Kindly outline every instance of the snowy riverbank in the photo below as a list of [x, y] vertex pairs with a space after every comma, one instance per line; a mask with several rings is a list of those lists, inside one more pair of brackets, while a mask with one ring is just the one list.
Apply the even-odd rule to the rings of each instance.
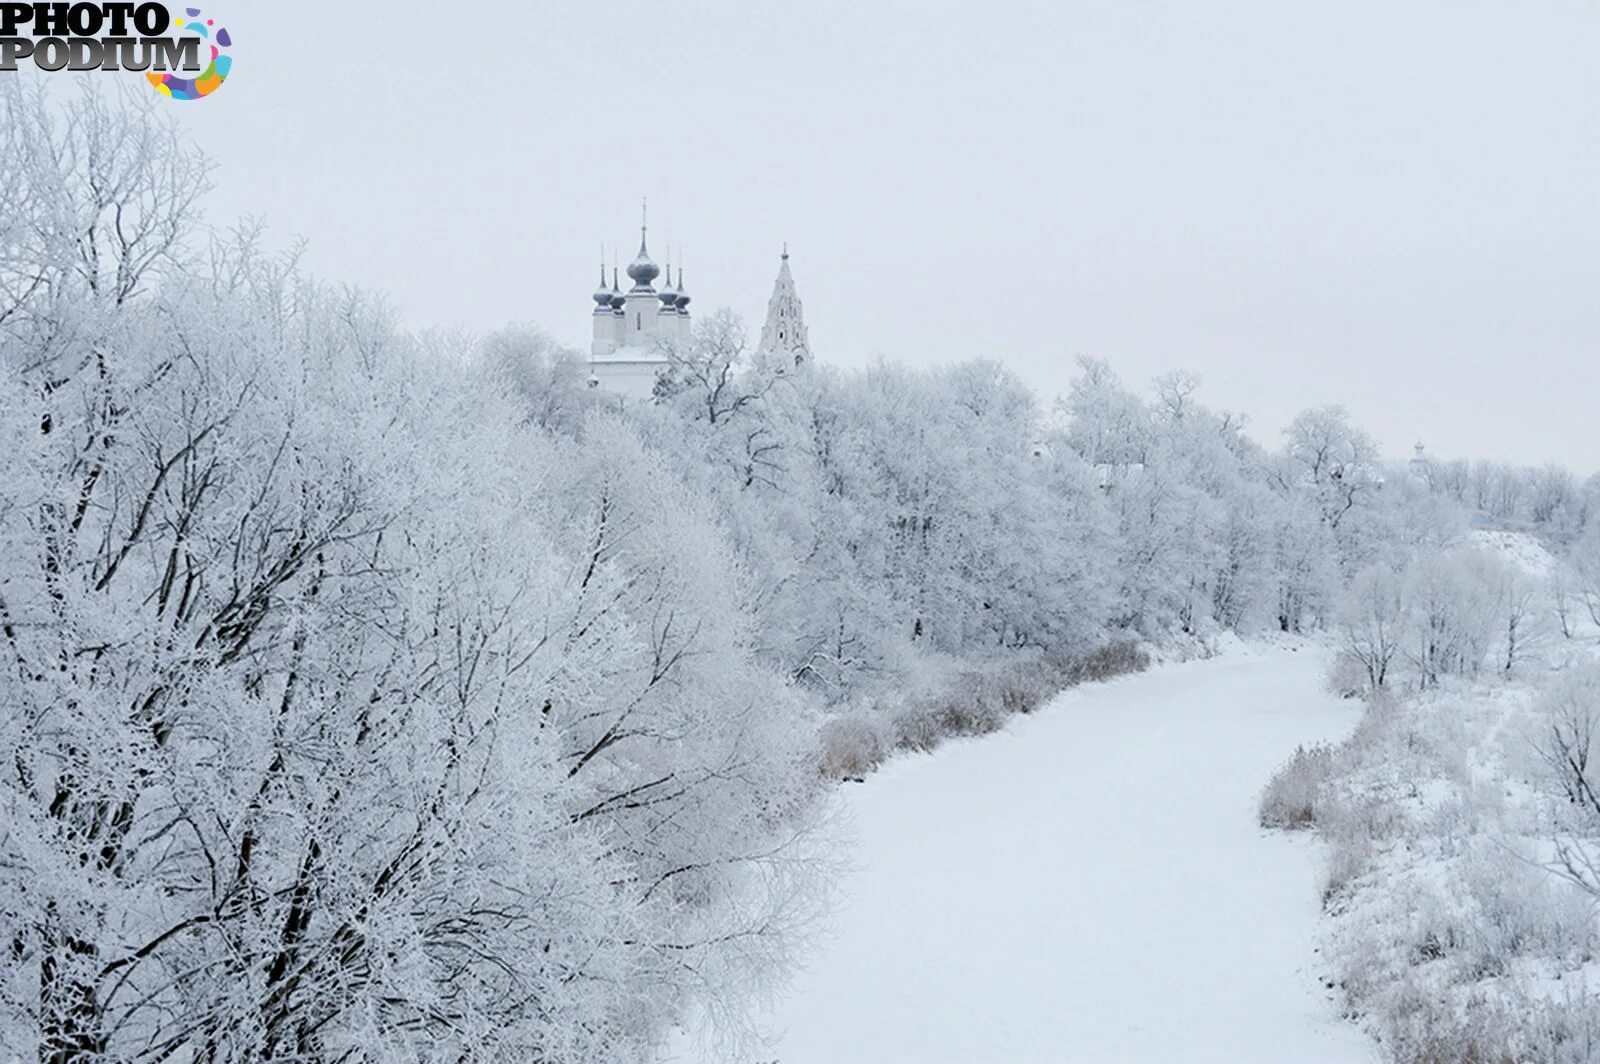
[[996, 735], [892, 761], [865, 784], [844, 787], [839, 798], [856, 826], [855, 862], [830, 937], [768, 1020], [775, 1040], [763, 1059], [785, 1064], [1051, 1062], [1296, 1062], [1330, 1064], [1376, 1060], [1369, 1042], [1337, 1018], [1315, 951], [1320, 844], [1262, 830], [1254, 810], [1262, 783], [1297, 744], [1339, 738], [1356, 723], [1358, 707], [1324, 693], [1325, 654], [1318, 648], [1236, 646], [1216, 659], [1160, 666], [1146, 673], [1073, 689]]

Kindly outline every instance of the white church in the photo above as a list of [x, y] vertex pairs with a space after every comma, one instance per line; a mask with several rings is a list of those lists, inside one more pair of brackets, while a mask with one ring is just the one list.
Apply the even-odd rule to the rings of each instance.
[[[608, 288], [603, 261], [598, 285], [592, 296], [594, 302], [589, 384], [629, 399], [650, 399], [660, 371], [670, 366], [672, 351], [687, 349], [691, 338], [690, 298], [680, 266], [675, 280], [669, 262], [665, 274], [650, 257], [647, 246], [647, 226], [642, 224], [639, 252], [625, 269], [633, 287], [623, 292], [614, 267]], [[795, 288], [785, 244], [757, 353], [791, 358], [797, 367], [811, 359], [802, 305]], [[659, 289], [654, 286], [659, 277], [664, 282]]]

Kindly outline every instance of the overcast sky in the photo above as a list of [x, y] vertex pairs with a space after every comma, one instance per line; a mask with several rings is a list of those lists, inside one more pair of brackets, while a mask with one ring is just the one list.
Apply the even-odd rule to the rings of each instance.
[[1209, 404], [1246, 412], [1265, 443], [1302, 407], [1338, 401], [1397, 458], [1419, 437], [1435, 452], [1599, 468], [1600, 7], [1590, 1], [1343, 3], [957, 3], [556, 0], [481, 3], [221, 0], [213, 13], [233, 31], [234, 75], [212, 99], [172, 105], [217, 164], [212, 221], [257, 213], [279, 241], [304, 235], [316, 273], [385, 291], [408, 325], [487, 329], [525, 320], [586, 348], [600, 241], [634, 251], [640, 196], [649, 196], [653, 253], [679, 246], [697, 311], [732, 305], [757, 329], [785, 239], [819, 359], [858, 366], [880, 356], [920, 366], [982, 355], [1004, 361], [1048, 398], [1066, 389], [1077, 353], [1104, 357], [1136, 385], [1175, 367], [1199, 372]]

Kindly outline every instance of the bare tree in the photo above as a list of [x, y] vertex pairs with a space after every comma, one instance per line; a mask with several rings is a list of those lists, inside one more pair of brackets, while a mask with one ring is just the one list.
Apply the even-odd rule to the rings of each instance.
[[1572, 568], [1563, 560], [1559, 560], [1554, 564], [1550, 577], [1550, 592], [1551, 604], [1563, 637], [1571, 640], [1575, 634], [1574, 626], [1578, 595]]
[[1593, 763], [1597, 707], [1600, 703], [1600, 674], [1591, 668], [1561, 680], [1543, 699], [1539, 707], [1548, 721], [1545, 739], [1537, 748], [1570, 807], [1580, 831], [1557, 838], [1554, 871], [1592, 895], [1600, 898], [1600, 862], [1588, 838], [1600, 833], [1600, 767]]
[[1600, 521], [1589, 525], [1569, 550], [1566, 561], [1574, 589], [1584, 605], [1593, 623], [1600, 626]]
[[663, 343], [661, 349], [670, 362], [656, 388], [656, 398], [687, 397], [698, 414], [714, 425], [735, 415], [760, 400], [780, 378], [775, 373], [748, 373], [746, 351], [747, 335], [743, 320], [731, 310], [723, 308], [695, 321], [693, 335], [688, 343]]
[[1331, 406], [1309, 410], [1299, 415], [1287, 430], [1287, 452], [1320, 497], [1323, 521], [1336, 529], [1357, 504], [1377, 490], [1381, 482], [1376, 469], [1377, 450], [1370, 438], [1350, 425], [1345, 411], [1341, 407]]
[[1498, 592], [1501, 620], [1501, 636], [1505, 650], [1502, 671], [1508, 675], [1545, 640], [1547, 633], [1545, 610], [1546, 591], [1543, 583], [1513, 564], [1506, 564], [1502, 569]]
[[1401, 650], [1406, 618], [1400, 578], [1387, 566], [1373, 566], [1359, 574], [1342, 600], [1337, 616], [1344, 650], [1366, 671], [1369, 688], [1375, 692], [1386, 686], [1392, 664]]

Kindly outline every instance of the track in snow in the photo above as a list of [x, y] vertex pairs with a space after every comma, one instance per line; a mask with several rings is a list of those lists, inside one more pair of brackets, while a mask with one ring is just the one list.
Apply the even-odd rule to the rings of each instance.
[[1315, 951], [1319, 854], [1315, 840], [1264, 831], [1255, 824], [1255, 801], [1270, 772], [1301, 743], [1339, 737], [1352, 727], [1358, 711], [1322, 692], [1325, 656], [1315, 649], [1243, 648], [1209, 661], [1157, 667], [1148, 673], [1072, 690], [993, 737], [949, 744], [931, 756], [900, 758], [840, 796], [857, 825], [856, 856], [832, 933], [769, 1021], [776, 1037], [765, 1059], [788, 1064], [1118, 1064], [1284, 1064], [1354, 1064], [1378, 1059], [1368, 1040], [1336, 1018]]

